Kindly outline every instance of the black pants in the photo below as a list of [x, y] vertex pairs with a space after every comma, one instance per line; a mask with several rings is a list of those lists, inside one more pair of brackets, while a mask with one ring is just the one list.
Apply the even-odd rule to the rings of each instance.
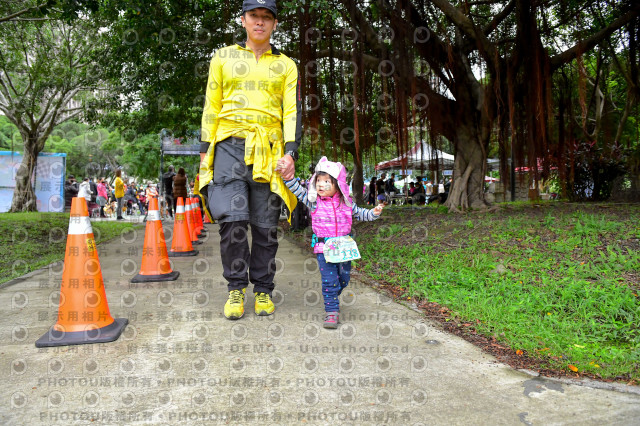
[[277, 231], [277, 226], [266, 228], [251, 224], [251, 232], [252, 242], [250, 250], [248, 239], [248, 227], [249, 221], [237, 221], [220, 223], [219, 231], [221, 238], [220, 249], [223, 268], [223, 276], [228, 282], [228, 291], [246, 288], [250, 281], [254, 286], [254, 292], [263, 292], [271, 295], [274, 288], [273, 279], [275, 275], [276, 267], [275, 256], [278, 248]]
[[[209, 185], [209, 206], [213, 216], [219, 223], [221, 240], [220, 250], [223, 267], [223, 275], [228, 282], [228, 290], [245, 289], [250, 281], [254, 286], [254, 292], [271, 293], [274, 287], [273, 279], [275, 274], [276, 264], [275, 256], [278, 248], [277, 227], [280, 214], [281, 199], [271, 191], [269, 183], [256, 183], [252, 177], [252, 166], [246, 166], [244, 159], [245, 150], [244, 139], [229, 138], [216, 144], [215, 151], [213, 185]], [[247, 235], [249, 223], [251, 226], [252, 245], [250, 251]]]
[[170, 217], [173, 217], [174, 203], [175, 203], [174, 198], [172, 195], [165, 194], [165, 201], [167, 210]]

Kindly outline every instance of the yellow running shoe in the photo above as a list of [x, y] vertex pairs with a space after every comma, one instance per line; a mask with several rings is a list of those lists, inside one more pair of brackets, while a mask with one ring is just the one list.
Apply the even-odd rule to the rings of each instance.
[[256, 315], [262, 316], [271, 315], [275, 311], [275, 307], [270, 297], [267, 293], [255, 293], [255, 311]]
[[246, 288], [241, 290], [233, 290], [229, 292], [229, 297], [224, 307], [224, 314], [226, 318], [234, 320], [242, 318], [244, 314], [244, 304]]

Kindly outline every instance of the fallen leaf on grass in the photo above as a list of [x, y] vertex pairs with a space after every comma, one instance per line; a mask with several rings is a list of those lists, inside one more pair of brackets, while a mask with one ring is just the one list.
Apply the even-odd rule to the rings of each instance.
[[522, 350], [518, 350], [517, 349], [516, 354], [520, 356], [523, 355], [523, 351]]
[[571, 364], [569, 364], [568, 367], [571, 371], [576, 372], [578, 372], [579, 371], [577, 367]]

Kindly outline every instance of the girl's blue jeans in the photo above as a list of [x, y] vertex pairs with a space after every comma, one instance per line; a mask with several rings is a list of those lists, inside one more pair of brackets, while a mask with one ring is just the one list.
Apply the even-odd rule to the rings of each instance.
[[317, 253], [317, 258], [322, 280], [322, 291], [326, 312], [335, 312], [339, 311], [339, 301], [338, 297], [346, 286], [350, 283], [351, 262], [333, 263], [327, 263], [323, 253]]

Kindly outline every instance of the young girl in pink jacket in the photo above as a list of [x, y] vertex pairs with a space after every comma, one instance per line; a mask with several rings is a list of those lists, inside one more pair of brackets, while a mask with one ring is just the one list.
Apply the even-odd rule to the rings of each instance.
[[371, 209], [358, 208], [349, 195], [349, 188], [346, 182], [346, 169], [341, 163], [328, 161], [327, 157], [322, 157], [315, 169], [315, 173], [309, 182], [308, 192], [296, 179], [284, 181], [293, 194], [310, 209], [312, 221], [313, 237], [312, 246], [317, 258], [322, 280], [322, 291], [325, 307], [324, 327], [334, 329], [338, 327], [339, 317], [339, 296], [350, 281], [351, 260], [360, 258], [357, 246], [350, 236], [353, 218], [364, 221], [372, 221], [378, 219], [383, 209], [383, 204]]

